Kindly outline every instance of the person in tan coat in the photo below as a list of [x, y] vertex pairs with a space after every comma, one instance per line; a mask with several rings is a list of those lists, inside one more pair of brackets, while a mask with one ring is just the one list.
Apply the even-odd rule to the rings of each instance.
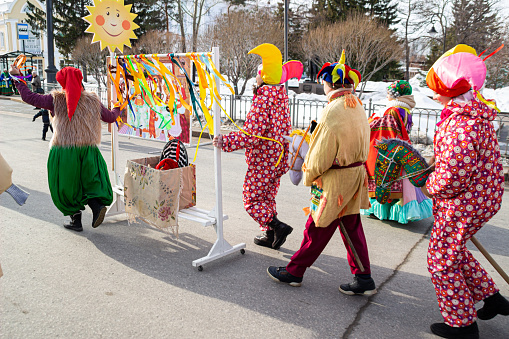
[[300, 286], [305, 270], [314, 263], [328, 243], [337, 228], [343, 225], [363, 266], [358, 264], [345, 236], [341, 234], [346, 247], [351, 271], [355, 275], [353, 283], [340, 285], [339, 290], [346, 294], [356, 294], [371, 295], [377, 292], [371, 275], [368, 251], [360, 216], [360, 209], [370, 208], [365, 164], [369, 151], [370, 130], [366, 114], [360, 101], [353, 93], [361, 78], [360, 73], [345, 64], [344, 50], [341, 59], [338, 63], [326, 63], [317, 76], [324, 81], [324, 90], [329, 102], [318, 119], [318, 124], [311, 137], [310, 147], [303, 164], [304, 184], [311, 187], [312, 198], [309, 216], [300, 249], [293, 255], [289, 264], [285, 267], [269, 267], [267, 271], [270, 277], [277, 281], [287, 283], [293, 286]]

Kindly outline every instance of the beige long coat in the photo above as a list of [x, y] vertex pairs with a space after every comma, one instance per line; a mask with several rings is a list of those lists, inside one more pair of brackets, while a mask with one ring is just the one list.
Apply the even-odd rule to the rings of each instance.
[[368, 157], [370, 136], [370, 129], [365, 111], [359, 101], [355, 100], [356, 106], [352, 108], [345, 105], [345, 97], [339, 97], [331, 102], [324, 108], [318, 120], [318, 124], [311, 138], [310, 148], [306, 156], [303, 168], [304, 174], [303, 184], [307, 186], [315, 185], [323, 189], [316, 210], [311, 210], [311, 214], [317, 227], [328, 227], [335, 219], [346, 215], [359, 214], [361, 209], [368, 209], [370, 205], [368, 195], [367, 174], [364, 166], [360, 166], [343, 169], [329, 169], [333, 165], [346, 166], [358, 162], [365, 163]]
[[12, 169], [5, 160], [2, 156], [0, 153], [0, 195], [12, 185], [12, 174], [13, 170]]

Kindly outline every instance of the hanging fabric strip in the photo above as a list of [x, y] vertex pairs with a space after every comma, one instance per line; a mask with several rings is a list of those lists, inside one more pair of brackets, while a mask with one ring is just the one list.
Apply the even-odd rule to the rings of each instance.
[[136, 116], [134, 110], [132, 106], [131, 101], [135, 94], [133, 94], [130, 98], [129, 94], [130, 92], [129, 81], [127, 78], [127, 69], [126, 65], [125, 60], [122, 59], [118, 59], [119, 64], [121, 61], [122, 60], [122, 67], [124, 71], [124, 79], [126, 86], [126, 92], [127, 92], [126, 96], [128, 104], [129, 107], [133, 116], [134, 120], [136, 120]]
[[214, 134], [213, 125], [213, 120], [206, 105], [205, 101], [207, 93], [207, 88], [209, 88], [203, 67], [200, 61], [196, 57], [195, 53], [187, 53], [186, 55], [193, 61], [199, 77], [200, 103], [202, 111], [207, 123], [207, 125], [211, 134]]
[[[201, 127], [203, 128], [203, 126], [199, 117], [198, 112], [196, 106], [197, 101], [194, 90], [194, 85], [190, 79], [186, 71], [180, 64], [177, 59], [174, 58], [174, 54], [173, 53], [169, 55], [173, 63], [178, 66], [182, 73], [184, 74], [187, 81], [189, 87], [189, 91], [191, 99], [191, 103], [193, 108], [192, 112], [193, 111]], [[197, 106], [201, 109], [200, 105]]]
[[[214, 93], [211, 97], [214, 97], [220, 108], [231, 122], [243, 133], [249, 136], [256, 137], [265, 140], [273, 141], [279, 144], [282, 149], [279, 156], [275, 166], [278, 166], [284, 153], [284, 147], [282, 143], [274, 139], [252, 134], [247, 132], [238, 126], [235, 122], [221, 105], [221, 98], [217, 90], [217, 84], [215, 84]], [[230, 90], [234, 94], [233, 88], [228, 83], [224, 77], [218, 72], [211, 58], [208, 58], [207, 62], [204, 63], [210, 67], [216, 76], [223, 81], [223, 82]], [[193, 162], [196, 160], [196, 156], [198, 148], [198, 144], [195, 152], [195, 156]], [[199, 139], [200, 140], [203, 128]], [[199, 145], [199, 140], [198, 143]]]

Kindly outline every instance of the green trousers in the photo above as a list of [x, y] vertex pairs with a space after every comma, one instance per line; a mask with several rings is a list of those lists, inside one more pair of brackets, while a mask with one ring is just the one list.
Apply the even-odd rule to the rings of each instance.
[[72, 215], [84, 209], [87, 204], [89, 199], [95, 198], [99, 200], [103, 205], [107, 206], [111, 204], [113, 200], [113, 193], [106, 164], [97, 146], [85, 146], [67, 147], [55, 146], [50, 149], [47, 165], [48, 173], [48, 181], [52, 199], [56, 207], [65, 215]]

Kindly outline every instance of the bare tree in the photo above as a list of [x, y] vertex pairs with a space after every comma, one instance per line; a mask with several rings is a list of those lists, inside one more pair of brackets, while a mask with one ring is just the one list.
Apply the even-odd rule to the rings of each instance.
[[191, 20], [191, 50], [196, 51], [199, 33], [201, 26], [203, 17], [209, 14], [211, 10], [220, 0], [175, 0], [176, 10], [173, 20], [178, 24], [180, 31], [182, 52], [186, 52], [189, 47], [187, 41], [188, 34], [186, 31], [187, 20]]
[[427, 8], [425, 0], [405, 0], [405, 5], [402, 9], [401, 12], [404, 17], [402, 23], [404, 26], [404, 33], [403, 42], [405, 54], [405, 78], [407, 81], [410, 77], [410, 65], [413, 52], [416, 48], [415, 43], [423, 38], [422, 34], [418, 33], [430, 25], [430, 14], [424, 12]]
[[489, 48], [498, 47], [501, 43], [501, 38], [503, 31], [503, 21], [498, 12], [497, 5], [499, 0], [478, 0], [474, 1], [468, 0], [454, 0], [452, 4], [453, 21], [451, 27], [451, 39], [454, 44], [466, 44], [475, 48], [479, 53]]
[[346, 49], [346, 61], [348, 65], [360, 71], [362, 78], [362, 83], [360, 91], [361, 96], [367, 81], [378, 71], [393, 60], [399, 60], [402, 54], [403, 50], [402, 46], [395, 36], [394, 32], [380, 24], [377, 20], [358, 13], [352, 13], [345, 21], [332, 24], [321, 25], [316, 28], [309, 31], [307, 35], [303, 38], [302, 48], [305, 55], [309, 58], [315, 55], [322, 64], [326, 62], [334, 62], [340, 59], [342, 50]]
[[[452, 20], [450, 10], [451, 0], [422, 0], [422, 1], [416, 12], [416, 16], [422, 20], [422, 28], [426, 28], [425, 32], [421, 32], [421, 37], [427, 40], [427, 46], [437, 46], [438, 42], [441, 46], [439, 55], [445, 52], [450, 45], [453, 44], [452, 39], [450, 39], [450, 24]], [[434, 36], [430, 35], [427, 28], [429, 25], [437, 31]]]
[[132, 54], [150, 54], [169, 53], [181, 50], [181, 40], [180, 36], [174, 33], [163, 31], [151, 30], [153, 31], [149, 31], [143, 35], [137, 40], [132, 49]]
[[82, 65], [86, 66], [88, 72], [92, 74], [98, 83], [99, 88], [102, 85], [106, 86], [106, 77], [104, 76], [106, 73], [106, 57], [110, 54], [106, 49], [101, 51], [99, 43], [91, 44], [92, 37], [88, 35], [78, 39], [74, 48], [71, 54], [72, 60]]
[[213, 46], [219, 46], [221, 55], [221, 72], [227, 75], [229, 80], [233, 85], [236, 94], [242, 95], [246, 88], [246, 80], [239, 90], [239, 84], [240, 80], [248, 79], [254, 76], [258, 65], [260, 62], [260, 58], [252, 55], [248, 55], [249, 50], [263, 43], [272, 43], [282, 50], [284, 43], [284, 39], [282, 27], [274, 20], [274, 15], [268, 10], [261, 9], [256, 13], [238, 10], [220, 16], [215, 20], [213, 25], [209, 26], [203, 39], [200, 39], [200, 49], [209, 50]]

